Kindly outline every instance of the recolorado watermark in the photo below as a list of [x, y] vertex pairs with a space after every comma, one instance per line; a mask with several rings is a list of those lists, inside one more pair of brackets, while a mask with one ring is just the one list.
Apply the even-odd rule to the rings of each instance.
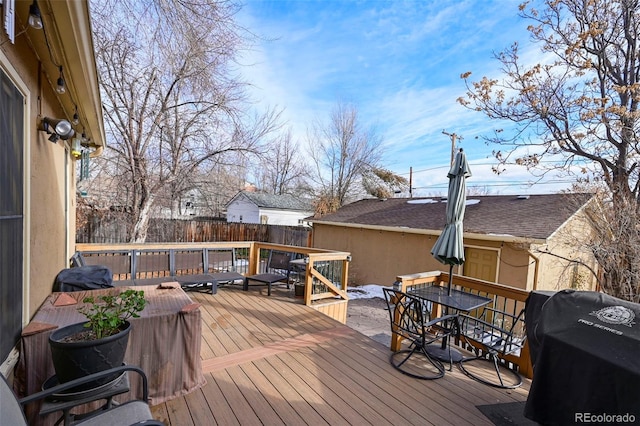
[[583, 412], [584, 413], [575, 413], [575, 423], [635, 423], [636, 419], [635, 415], [629, 413], [623, 414], [615, 414], [599, 413], [599, 414]]

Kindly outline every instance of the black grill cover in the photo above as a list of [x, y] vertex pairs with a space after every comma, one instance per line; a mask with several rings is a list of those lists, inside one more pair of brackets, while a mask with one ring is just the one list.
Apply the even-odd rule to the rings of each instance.
[[542, 425], [571, 425], [583, 423], [601, 424], [635, 424], [640, 418], [640, 355], [640, 305], [597, 292], [563, 290], [556, 293], [544, 303], [536, 332], [540, 345], [534, 369], [534, 374], [524, 413], [526, 417]]
[[84, 266], [71, 268], [60, 271], [56, 278], [53, 288], [53, 292], [69, 292], [113, 287], [113, 276], [111, 271], [107, 266], [97, 265]]
[[526, 319], [525, 324], [532, 365], [535, 371], [535, 367], [538, 353], [540, 349], [542, 337], [539, 332], [538, 327], [539, 321], [540, 323], [542, 307], [549, 298], [555, 294], [555, 291], [532, 291], [528, 297], [526, 303], [525, 317]]

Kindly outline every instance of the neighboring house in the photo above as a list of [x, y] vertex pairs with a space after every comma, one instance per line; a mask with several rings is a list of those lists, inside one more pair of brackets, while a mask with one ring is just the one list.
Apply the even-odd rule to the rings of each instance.
[[[167, 185], [158, 192], [155, 202], [150, 211], [150, 218], [190, 220], [196, 218], [225, 218], [225, 204], [238, 190], [227, 190], [227, 183], [220, 184], [216, 182], [203, 180], [180, 194], [170, 194], [171, 185]], [[102, 174], [98, 177], [81, 180], [78, 184], [79, 193], [93, 206], [97, 208], [116, 208], [129, 201], [129, 194], [112, 190], [118, 186], [118, 180]], [[232, 186], [237, 189], [237, 183]]]
[[253, 192], [249, 191], [240, 191], [226, 204], [227, 212], [227, 222], [256, 223], [274, 225], [280, 225], [297, 226], [303, 224], [303, 219], [313, 215], [314, 210], [310, 201], [297, 198], [290, 195], [277, 195]]
[[150, 216], [154, 218], [173, 219], [191, 219], [206, 216], [210, 217], [215, 216], [215, 211], [210, 205], [207, 195], [200, 188], [191, 188], [175, 201], [172, 208], [161, 206], [154, 206]]
[[[84, 132], [86, 139], [82, 143], [91, 156], [99, 155], [104, 146], [105, 135], [87, 1], [40, 0], [36, 2], [3, 0], [0, 7], [3, 24], [0, 33], [0, 154], [0, 310], [0, 360], [2, 372], [10, 371], [15, 361], [15, 350], [21, 331], [51, 291], [56, 274], [68, 265], [75, 244], [76, 162], [72, 146]], [[54, 129], [56, 119], [65, 119], [67, 124], [73, 124], [75, 113], [78, 118], [73, 138], [65, 128]], [[39, 6], [39, 16], [45, 29], [28, 26], [30, 12]], [[45, 116], [50, 124], [48, 132], [44, 130], [43, 123]], [[63, 80], [64, 92], [57, 90], [59, 79]]]
[[[591, 254], [580, 250], [581, 244], [577, 239], [590, 237], [582, 219], [583, 206], [592, 199], [589, 194], [549, 194], [525, 196], [488, 196], [468, 197], [464, 220], [464, 240], [466, 261], [463, 266], [455, 266], [454, 273], [486, 280], [528, 290], [568, 288], [595, 289], [595, 278], [588, 268], [562, 259], [580, 260], [596, 271], [596, 263]], [[310, 219], [314, 227], [313, 247], [351, 252], [353, 259], [350, 265], [351, 281], [355, 284], [376, 284], [391, 285], [399, 275], [437, 270], [448, 271], [450, 267], [435, 260], [430, 252], [446, 221], [446, 200], [428, 198], [396, 199], [366, 199], [344, 206], [334, 213], [320, 218]]]

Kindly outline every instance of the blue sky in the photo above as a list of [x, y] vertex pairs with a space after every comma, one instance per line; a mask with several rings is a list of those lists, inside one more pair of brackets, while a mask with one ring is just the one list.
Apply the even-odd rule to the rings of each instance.
[[327, 119], [332, 108], [340, 100], [357, 105], [362, 125], [373, 126], [384, 141], [384, 166], [408, 179], [411, 166], [416, 196], [446, 193], [447, 174], [452, 142], [443, 131], [463, 136], [458, 146], [465, 149], [473, 174], [467, 186], [485, 186], [493, 194], [533, 194], [551, 192], [567, 187], [569, 183], [541, 184], [531, 187], [525, 184], [536, 179], [524, 169], [513, 165], [500, 177], [491, 173], [493, 147], [476, 138], [504, 125], [489, 120], [481, 113], [468, 111], [457, 104], [456, 99], [466, 91], [460, 74], [471, 70], [476, 80], [484, 76], [497, 77], [500, 65], [492, 56], [517, 40], [534, 59], [539, 49], [529, 45], [525, 21], [518, 16], [519, 0], [419, 1], [383, 1], [313, 0], [277, 1], [247, 0], [237, 19], [262, 39], [242, 58], [244, 78], [252, 84], [251, 94], [259, 107], [276, 106], [284, 109], [284, 116], [298, 141], [304, 142], [307, 128], [315, 121]]

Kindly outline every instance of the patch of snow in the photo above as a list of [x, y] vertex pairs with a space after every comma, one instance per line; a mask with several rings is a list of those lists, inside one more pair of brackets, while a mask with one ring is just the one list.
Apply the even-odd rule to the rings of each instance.
[[387, 286], [383, 286], [374, 284], [370, 284], [366, 285], [354, 287], [348, 287], [347, 290], [349, 297], [353, 299], [368, 298], [372, 298], [376, 297], [384, 299], [383, 288], [388, 287], [389, 289], [392, 285]]
[[465, 205], [474, 205], [480, 203], [480, 200], [478, 199], [469, 199], [471, 200], [466, 200]]

